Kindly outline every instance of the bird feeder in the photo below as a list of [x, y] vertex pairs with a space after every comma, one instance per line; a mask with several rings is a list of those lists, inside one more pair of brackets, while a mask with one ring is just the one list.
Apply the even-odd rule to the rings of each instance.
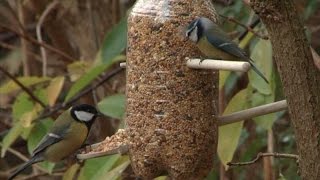
[[206, 16], [215, 19], [216, 15], [210, 0], [138, 0], [132, 10], [128, 20], [128, 41], [126, 71], [127, 75], [127, 85], [126, 94], [127, 98], [126, 111], [126, 120], [129, 139], [129, 153], [133, 170], [136, 175], [144, 179], [151, 179], [163, 174], [167, 174], [174, 179], [197, 179], [206, 176], [211, 169], [216, 150], [217, 140], [216, 102], [218, 94], [218, 74], [207, 70], [193, 70], [186, 66], [186, 57], [200, 57], [201, 54], [195, 46], [184, 38], [184, 27], [197, 16]]

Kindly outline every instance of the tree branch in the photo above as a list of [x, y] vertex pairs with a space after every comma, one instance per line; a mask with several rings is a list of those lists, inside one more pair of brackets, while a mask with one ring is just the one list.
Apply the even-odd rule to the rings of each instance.
[[298, 162], [297, 163], [299, 162], [299, 156], [294, 154], [275, 153], [259, 153], [256, 157], [256, 158], [250, 161], [246, 162], [230, 162], [226, 164], [229, 166], [242, 166], [249, 165], [253, 164], [257, 162], [263, 157], [267, 157], [271, 156], [277, 158], [285, 158], [294, 159]]
[[[39, 43], [43, 43], [41, 32], [41, 27], [45, 19], [52, 9], [53, 10], [59, 3], [59, 2], [55, 0], [56, 1], [52, 1], [43, 12], [39, 19], [38, 24], [37, 22], [36, 30], [37, 38]], [[45, 76], [47, 75], [47, 55], [45, 49], [41, 45], [40, 50], [42, 58], [42, 75]]]
[[37, 97], [25, 86], [16, 78], [7, 71], [2, 67], [0, 65], [0, 71], [7, 76], [12, 80], [24, 91], [36, 102], [40, 104], [43, 108], [46, 108], [46, 105]]
[[33, 43], [43, 47], [63, 57], [69, 62], [73, 62], [74, 60], [74, 58], [73, 58], [64, 52], [59, 50], [52, 46], [51, 45], [42, 43], [33, 38], [34, 37], [28, 36], [17, 31], [12, 28], [6, 26], [0, 23], [0, 27], [9, 31], [13, 32], [23, 38]]
[[231, 17], [225, 16], [221, 14], [218, 15], [226, 19], [231, 22], [235, 23], [246, 29], [248, 31], [252, 33], [258, 37], [266, 40], [270, 39], [267, 37], [269, 36], [263, 35], [262, 35], [259, 33], [255, 31], [250, 27], [252, 26], [248, 26], [243, 24], [237, 20]]

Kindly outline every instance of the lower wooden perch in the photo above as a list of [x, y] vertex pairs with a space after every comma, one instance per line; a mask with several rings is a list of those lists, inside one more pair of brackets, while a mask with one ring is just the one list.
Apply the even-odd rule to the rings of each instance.
[[109, 137], [107, 137], [104, 141], [89, 146], [89, 148], [86, 148], [82, 153], [77, 155], [77, 158], [80, 160], [90, 159], [93, 158], [110, 155], [117, 154], [125, 154], [128, 152], [129, 146], [127, 138], [127, 134], [126, 130], [122, 129], [119, 129], [113, 136]]

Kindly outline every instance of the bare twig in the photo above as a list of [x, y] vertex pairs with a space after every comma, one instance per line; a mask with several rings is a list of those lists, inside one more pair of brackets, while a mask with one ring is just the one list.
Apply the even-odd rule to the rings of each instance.
[[[19, 49], [19, 47], [14, 46], [10, 44], [3, 42], [2, 43], [0, 39], [0, 46], [6, 49], [11, 50]], [[35, 59], [36, 60], [41, 62], [41, 57], [35, 53], [34, 53], [31, 51], [26, 51], [27, 54], [33, 56]]]
[[[260, 18], [258, 18], [254, 19], [254, 21], [248, 26], [252, 29], [254, 29], [260, 22]], [[249, 31], [247, 27], [246, 30], [239, 35], [238, 40], [240, 41], [247, 35]]]
[[70, 61], [68, 62], [72, 62], [75, 60], [71, 56], [48, 44], [45, 44], [37, 41], [37, 40], [30, 36], [28, 36], [15, 30], [15, 29], [8, 27], [7, 26], [0, 23], [0, 27], [9, 31], [13, 32], [23, 38], [33, 43], [43, 47], [65, 58], [65, 60]]
[[43, 108], [46, 108], [46, 105], [37, 97], [25, 86], [16, 78], [3, 68], [0, 65], [0, 71], [7, 76], [12, 80], [24, 91], [36, 102], [40, 104]]
[[[45, 19], [50, 12], [52, 10], [58, 5], [58, 1], [54, 0], [56, 1], [52, 1], [43, 12], [39, 19], [38, 24], [37, 22], [36, 30], [37, 38], [39, 42], [39, 43], [43, 43], [41, 32], [41, 27]], [[47, 55], [43, 46], [41, 46], [40, 49], [43, 62], [42, 65], [42, 75], [45, 76], [47, 75]]]
[[271, 156], [277, 158], [284, 158], [295, 159], [298, 163], [299, 159], [299, 156], [294, 154], [290, 154], [278, 153], [274, 152], [276, 153], [259, 153], [256, 157], [256, 158], [251, 161], [245, 162], [230, 162], [226, 164], [229, 166], [241, 166], [250, 165], [255, 163], [261, 159], [263, 157], [269, 157]]
[[253, 118], [254, 117], [255, 117], [267, 114], [280, 111], [287, 109], [287, 104], [286, 100], [281, 100], [283, 101], [280, 101], [256, 107], [241, 111], [237, 112], [231, 114], [218, 117], [219, 122], [219, 126], [220, 126], [237, 122]]
[[255, 31], [249, 26], [247, 26], [243, 24], [237, 20], [231, 17], [225, 16], [221, 14], [218, 15], [226, 19], [231, 22], [235, 23], [246, 29], [258, 37], [262, 38], [263, 39], [268, 40], [269, 38], [268, 36], [259, 34], [259, 33]]

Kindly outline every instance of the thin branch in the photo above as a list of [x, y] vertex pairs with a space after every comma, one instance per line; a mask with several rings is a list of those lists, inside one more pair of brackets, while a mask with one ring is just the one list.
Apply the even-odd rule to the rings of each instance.
[[259, 153], [256, 157], [256, 158], [251, 161], [245, 162], [230, 162], [226, 164], [229, 166], [241, 166], [250, 165], [255, 163], [261, 159], [263, 157], [269, 157], [271, 156], [277, 158], [284, 158], [295, 159], [298, 163], [299, 161], [299, 156], [294, 154], [275, 153]]
[[[58, 1], [54, 0], [56, 1], [51, 2], [43, 12], [39, 19], [38, 24], [37, 22], [36, 30], [37, 38], [39, 42], [39, 43], [43, 43], [41, 32], [41, 27], [45, 19], [50, 12], [51, 11], [59, 4]], [[47, 75], [47, 55], [45, 51], [44, 47], [41, 46], [40, 49], [43, 62], [42, 65], [42, 75], [45, 76]]]
[[269, 38], [268, 36], [259, 34], [259, 33], [255, 31], [249, 26], [243, 24], [237, 20], [231, 17], [225, 16], [221, 14], [218, 15], [224, 18], [231, 22], [235, 23], [246, 29], [248, 31], [249, 31], [258, 37], [262, 38], [263, 39], [268, 40]]
[[25, 86], [16, 78], [7, 71], [2, 67], [0, 65], [0, 71], [7, 76], [12, 80], [24, 91], [36, 102], [40, 104], [43, 108], [46, 108], [46, 105], [37, 97]]
[[[254, 19], [254, 20], [249, 26], [249, 28], [254, 29], [260, 22], [260, 18], [258, 18]], [[247, 27], [246, 30], [239, 35], [238, 40], [240, 41], [247, 35], [249, 31]]]
[[[14, 46], [10, 44], [3, 42], [2, 43], [0, 39], [0, 46], [6, 49], [11, 50], [19, 49], [19, 47]], [[36, 60], [41, 62], [41, 58], [38, 54], [34, 53], [31, 51], [26, 51], [27, 54], [33, 56], [35, 59]]]
[[241, 111], [237, 112], [231, 114], [218, 117], [219, 125], [220, 126], [229, 124], [245, 120], [255, 117], [271, 113], [280, 111], [288, 109], [287, 108], [287, 104], [286, 100], [281, 100], [283, 101], [280, 101], [272, 103], [259, 106]]
[[71, 56], [60, 50], [48, 44], [45, 44], [38, 41], [32, 37], [30, 36], [28, 36], [17, 31], [12, 28], [6, 26], [0, 23], [0, 27], [9, 31], [13, 32], [23, 38], [33, 43], [43, 47], [63, 57], [69, 62], [73, 62], [75, 60]]

